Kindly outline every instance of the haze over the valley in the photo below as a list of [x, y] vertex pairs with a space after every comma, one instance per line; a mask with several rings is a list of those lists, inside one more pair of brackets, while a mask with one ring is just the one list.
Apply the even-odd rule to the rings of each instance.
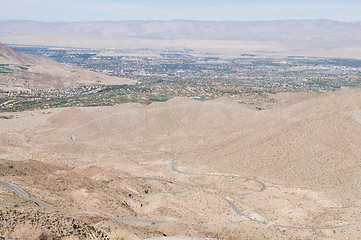
[[0, 21], [0, 41], [11, 44], [65, 47], [107, 49], [111, 48], [122, 49], [143, 49], [166, 50], [190, 50], [202, 53], [209, 53], [224, 56], [238, 57], [244, 54], [252, 54], [260, 56], [306, 56], [329, 57], [361, 58], [361, 49], [359, 45], [361, 38], [361, 22], [343, 22], [327, 20], [297, 20], [230, 22], [224, 21], [200, 21], [174, 20], [172, 21], [107, 21], [91, 22], [57, 23], [26, 21]]

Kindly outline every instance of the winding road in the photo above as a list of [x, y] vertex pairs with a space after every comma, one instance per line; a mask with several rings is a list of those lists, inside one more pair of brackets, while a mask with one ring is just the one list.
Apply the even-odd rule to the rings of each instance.
[[[151, 152], [160, 152], [168, 154], [171, 156], [171, 170], [180, 174], [186, 175], [201, 176], [226, 177], [238, 178], [249, 181], [253, 181], [259, 185], [259, 189], [255, 190], [256, 191], [246, 193], [230, 194], [230, 196], [224, 197], [224, 199], [230, 207], [236, 214], [246, 218], [251, 221], [265, 225], [269, 225], [277, 228], [294, 229], [311, 230], [334, 229], [338, 229], [346, 227], [350, 225], [351, 223], [340, 224], [332, 226], [293, 226], [279, 225], [266, 221], [262, 221], [248, 216], [242, 212], [234, 202], [234, 200], [230, 197], [235, 196], [246, 196], [250, 195], [254, 193], [261, 192], [266, 190], [267, 186], [266, 184], [259, 180], [247, 177], [236, 175], [229, 174], [209, 173], [204, 174], [200, 173], [185, 172], [176, 168], [176, 154], [167, 151], [161, 150], [153, 151], [141, 149], [132, 149], [132, 151]], [[38, 206], [42, 208], [51, 209], [55, 210], [60, 209], [44, 202], [33, 197], [25, 191], [18, 186], [12, 183], [6, 181], [0, 180], [0, 185], [6, 187], [17, 195], [23, 198], [34, 202]], [[133, 179], [140, 180], [147, 180], [158, 181], [169, 184], [184, 188], [186, 190], [174, 191], [169, 191], [157, 192], [142, 194], [137, 195], [162, 194], [174, 194], [181, 193], [185, 192], [188, 187], [184, 185], [176, 183], [172, 181], [164, 179], [152, 177], [136, 177]], [[125, 218], [116, 217], [107, 217], [107, 218], [118, 221], [142, 222], [149, 223], [166, 223], [170, 221], [166, 220], [142, 219]], [[112, 182], [120, 179], [118, 178], [116, 179], [112, 179], [105, 182], [108, 186]], [[81, 213], [95, 214], [101, 216], [101, 214], [94, 212], [78, 212]]]
[[267, 222], [258, 220], [250, 217], [246, 215], [242, 212], [240, 210], [235, 204], [232, 200], [231, 198], [225, 197], [224, 198], [227, 203], [228, 203], [235, 213], [244, 217], [245, 217], [251, 221], [263, 224], [267, 224]]
[[[161, 152], [171, 155], [171, 169], [176, 172], [180, 174], [198, 176], [204, 176], [225, 177], [229, 177], [243, 179], [248, 181], [252, 181], [258, 184], [260, 187], [259, 189], [252, 192], [246, 193], [230, 194], [232, 195], [228, 197], [224, 197], [224, 199], [231, 208], [236, 214], [244, 217], [253, 222], [259, 223], [265, 225], [270, 225], [277, 228], [293, 229], [310, 230], [334, 229], [344, 228], [350, 225], [350, 223], [340, 224], [332, 226], [314, 226], [310, 227], [306, 226], [293, 226], [279, 225], [265, 221], [258, 220], [254, 218], [248, 216], [241, 211], [234, 202], [231, 196], [247, 196], [253, 193], [261, 192], [266, 190], [267, 186], [265, 183], [259, 180], [247, 177], [236, 175], [228, 174], [208, 173], [204, 174], [200, 173], [185, 172], [176, 168], [176, 154], [174, 153], [162, 150], [157, 151]], [[148, 178], [143, 179], [149, 179], [156, 180], [164, 182], [169, 182], [171, 181], [157, 178]], [[135, 149], [139, 151], [144, 151], [151, 152], [150, 150]]]
[[33, 197], [25, 191], [18, 186], [12, 183], [6, 181], [0, 180], [0, 185], [6, 187], [20, 197], [31, 201], [35, 203], [38, 206], [42, 208], [51, 209], [57, 209], [57, 208], [51, 205], [44, 202]]
[[[206, 174], [197, 173], [185, 172], [180, 170], [175, 167], [176, 155], [173, 153], [165, 151], [160, 151], [168, 154], [171, 155], [172, 158], [171, 163], [171, 167], [173, 171], [183, 174], [188, 175], [201, 176], [205, 176], [224, 177], [229, 177], [243, 179], [250, 181], [253, 181], [260, 185], [260, 189], [253, 192], [260, 192], [264, 191], [267, 187], [268, 186], [264, 183], [256, 179], [246, 177], [237, 175], [227, 174], [214, 174], [210, 173]], [[253, 193], [251, 191], [250, 193], [246, 193], [234, 194], [232, 195], [238, 196], [245, 195], [249, 195]]]

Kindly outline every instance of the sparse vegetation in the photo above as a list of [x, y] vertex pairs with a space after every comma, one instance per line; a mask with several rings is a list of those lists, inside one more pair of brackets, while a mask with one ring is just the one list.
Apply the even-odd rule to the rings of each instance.
[[11, 115], [9, 116], [0, 116], [0, 119], [11, 119], [15, 116]]
[[149, 99], [150, 101], [155, 102], [164, 102], [168, 100], [169, 99]]
[[105, 232], [92, 226], [71, 217], [64, 216], [63, 214], [55, 212], [48, 212], [34, 211], [29, 209], [25, 210], [9, 208], [0, 208], [0, 238], [5, 237], [13, 239], [64, 239], [62, 238], [71, 239], [100, 239], [110, 239]]
[[28, 101], [20, 103], [23, 105], [32, 105], [37, 104], [37, 101], [35, 100], [33, 101]]
[[[20, 217], [14, 221], [14, 225], [6, 229], [2, 227], [5, 225], [0, 224], [0, 240], [2, 236], [3, 237], [14, 239], [38, 240], [41, 239], [45, 240], [48, 239], [77, 240], [83, 239], [96, 240], [100, 239], [119, 240], [135, 240], [136, 238], [134, 234], [127, 230], [123, 229], [116, 229], [110, 233], [109, 238], [102, 230], [94, 230], [86, 234], [84, 230], [78, 231], [81, 234], [79, 235], [74, 234], [72, 229], [67, 229], [67, 225], [56, 224], [58, 225], [52, 227], [48, 226], [44, 227], [44, 223], [41, 222], [42, 216], [38, 213], [38, 217], [32, 220], [29, 218], [27, 222], [21, 221], [22, 217]], [[58, 235], [61, 231], [64, 235]], [[80, 227], [76, 229], [80, 229]]]

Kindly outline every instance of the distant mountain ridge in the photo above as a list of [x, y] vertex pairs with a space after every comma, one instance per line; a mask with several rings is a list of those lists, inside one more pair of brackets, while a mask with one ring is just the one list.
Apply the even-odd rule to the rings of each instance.
[[[171, 21], [119, 21], [75, 22], [62, 22], [54, 23], [23, 21], [0, 21], [0, 36], [24, 34], [43, 34], [58, 33], [90, 36], [99, 34], [104, 35], [111, 35], [120, 37], [137, 38], [165, 39], [170, 40], [186, 38], [190, 39], [213, 40], [251, 40], [264, 41], [293, 39], [296, 35], [303, 40], [307, 40], [310, 36], [331, 39], [343, 38], [345, 39], [356, 40], [355, 37], [361, 38], [361, 22], [354, 22], [348, 23], [329, 20], [292, 20], [235, 22], [229, 21], [203, 21], [181, 20], [173, 20]], [[350, 33], [350, 31], [354, 31], [352, 35], [345, 35], [345, 33]], [[334, 33], [326, 37], [325, 34]]]
[[[354, 53], [355, 49], [349, 50], [355, 47], [358, 56], [361, 39], [361, 22], [342, 22], [327, 20], [294, 20], [238, 22], [174, 20], [172, 21], [123, 21], [113, 22], [109, 21], [87, 22], [64, 22], [52, 23], [25, 21], [0, 21], [0, 41], [17, 44], [41, 45], [71, 47], [112, 48], [155, 48], [172, 49], [189, 48], [193, 49], [206, 48], [226, 48], [234, 46], [239, 42], [239, 48], [247, 48], [251, 45], [250, 49], [257, 51], [282, 51], [287, 52], [291, 51], [302, 54], [311, 54], [315, 51], [309, 49], [321, 49], [325, 51], [339, 49], [339, 55], [343, 53], [345, 47], [347, 52]], [[224, 41], [232, 41], [232, 46], [227, 46]], [[272, 49], [268, 49], [270, 45], [274, 45]]]

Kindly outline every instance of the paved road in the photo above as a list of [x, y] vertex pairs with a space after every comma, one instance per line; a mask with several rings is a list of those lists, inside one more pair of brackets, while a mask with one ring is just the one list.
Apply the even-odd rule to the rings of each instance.
[[18, 186], [12, 183], [6, 181], [0, 180], [0, 185], [5, 187], [7, 188], [16, 194], [20, 197], [32, 201], [38, 206], [43, 208], [52, 209], [57, 209], [57, 208], [51, 205], [44, 202], [33, 197], [25, 191]]
[[[292, 226], [278, 225], [265, 221], [261, 221], [250, 217], [246, 215], [242, 212], [240, 210], [230, 197], [224, 197], [225, 200], [231, 208], [236, 214], [244, 217], [254, 222], [260, 223], [266, 225], [271, 225], [278, 228], [297, 229], [310, 230], [333, 229], [344, 228], [351, 224], [340, 224], [333, 226], [316, 226], [312, 227], [298, 226]], [[253, 191], [256, 192], [260, 192], [264, 191], [267, 187], [267, 185], [261, 181], [256, 179], [241, 176], [237, 175], [225, 174], [217, 174], [207, 173], [209, 174], [194, 173], [182, 171], [176, 168], [176, 156], [174, 153], [162, 150], [159, 150], [159, 152], [167, 153], [172, 157], [171, 162], [171, 170], [181, 174], [199, 176], [207, 176], [226, 177], [230, 177], [248, 180], [249, 181], [253, 181], [260, 185], [260, 189]], [[245, 193], [233, 194], [230, 196], [242, 196], [251, 195], [254, 192]], [[143, 149], [137, 149], [141, 151]], [[165, 179], [161, 181], [166, 181]]]
[[242, 212], [240, 210], [235, 204], [232, 200], [232, 199], [226, 197], [224, 198], [225, 200], [230, 206], [234, 211], [237, 214], [245, 217], [251, 221], [263, 224], [267, 224], [267, 222], [265, 221], [261, 221], [250, 217], [246, 215]]
[[273, 225], [274, 227], [279, 228], [293, 229], [310, 230], [325, 230], [336, 229], [340, 229], [348, 226], [352, 224], [339, 224], [341, 225], [329, 226], [313, 227], [295, 226], [276, 225]]
[[269, 223], [265, 221], [260, 221], [256, 219], [250, 217], [246, 215], [242, 212], [240, 210], [230, 198], [225, 197], [224, 199], [225, 199], [232, 209], [233, 209], [235, 213], [244, 217], [245, 217], [251, 221], [259, 223], [266, 225], [267, 224], [271, 225], [277, 228], [295, 229], [308, 230], [319, 230], [336, 229], [343, 228], [351, 224], [343, 224], [332, 226], [321, 226], [313, 227], [299, 226], [279, 225], [271, 223]]
[[[260, 192], [264, 191], [267, 187], [267, 185], [261, 181], [256, 179], [246, 177], [237, 175], [229, 174], [217, 174], [207, 173], [205, 174], [201, 173], [197, 173], [185, 172], [180, 170], [176, 168], [175, 164], [176, 160], [176, 155], [173, 153], [165, 151], [160, 151], [168, 154], [171, 155], [172, 158], [171, 163], [171, 167], [173, 171], [183, 174], [187, 175], [204, 176], [226, 177], [227, 177], [243, 179], [250, 181], [253, 181], [260, 185], [260, 189], [258, 190], [253, 191], [256, 192]], [[249, 192], [251, 193], [245, 193], [233, 194], [234, 196], [249, 195], [253, 192]]]
[[109, 217], [109, 219], [117, 221], [135, 222], [150, 223], [158, 223], [158, 224], [163, 223], [167, 223], [170, 221], [166, 220], [162, 220], [146, 219], [137, 219], [129, 218], [113, 217]]
[[[295, 226], [278, 225], [265, 221], [261, 221], [250, 217], [244, 214], [237, 206], [230, 197], [224, 197], [225, 200], [231, 208], [236, 214], [244, 217], [254, 222], [271, 225], [277, 228], [297, 229], [310, 230], [333, 229], [337, 229], [346, 227], [351, 224], [340, 224], [333, 226], [315, 226], [313, 227]], [[171, 169], [176, 172], [181, 174], [199, 176], [208, 176], [225, 177], [229, 177], [250, 180], [248, 181], [253, 181], [260, 185], [260, 188], [254, 192], [262, 192], [267, 188], [266, 184], [259, 180], [251, 178], [236, 175], [224, 174], [214, 174], [210, 173], [206, 174], [186, 172], [180, 170], [176, 168], [175, 164], [176, 160], [176, 155], [173, 153], [161, 150], [156, 152], [163, 152], [168, 154], [172, 156], [171, 163]], [[43, 208], [52, 209], [59, 209], [55, 207], [42, 201], [32, 197], [32, 196], [18, 186], [12, 183], [6, 181], [0, 180], [0, 185], [5, 187], [12, 191], [19, 196], [25, 199], [31, 200], [38, 206]], [[115, 217], [107, 217], [110, 219], [118, 221], [130, 221], [134, 222], [155, 223], [166, 223], [170, 221], [166, 220], [142, 219], [138, 219]], [[188, 188], [183, 185], [175, 183], [172, 181], [159, 178], [151, 177], [137, 177], [134, 179], [139, 179], [159, 181], [166, 183], [171, 184], [185, 188]], [[152, 193], [152, 194], [169, 193], [180, 193], [185, 191], [169, 191], [165, 192]], [[242, 196], [249, 195], [253, 192], [249, 193], [232, 194], [232, 196]], [[105, 184], [109, 184], [114, 181], [120, 178], [116, 178], [105, 182]], [[97, 213], [93, 212], [81, 212], [84, 213], [101, 215]], [[140, 151], [145, 151], [140, 149], [136, 149]]]
[[23, 209], [27, 209], [23, 207], [22, 207], [17, 204], [12, 203], [8, 202], [0, 201], [1, 206], [2, 205], [5, 205], [19, 208]]

